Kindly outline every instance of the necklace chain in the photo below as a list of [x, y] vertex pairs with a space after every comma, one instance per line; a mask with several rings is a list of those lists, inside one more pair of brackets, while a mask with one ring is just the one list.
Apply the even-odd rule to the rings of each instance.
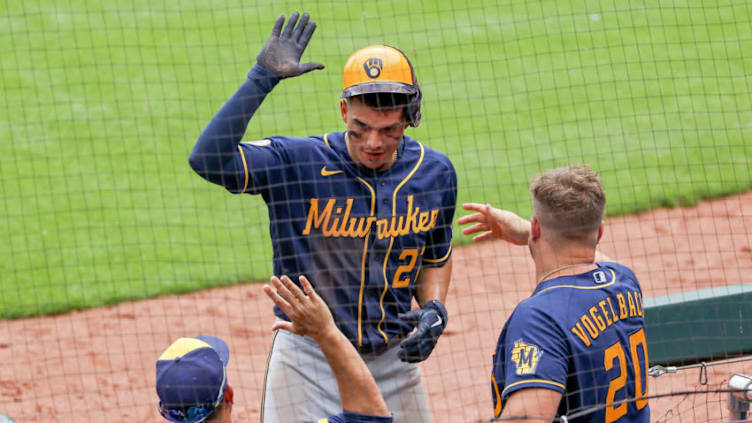
[[579, 266], [589, 265], [593, 265], [595, 263], [593, 262], [581, 262], [583, 263], [567, 264], [569, 265], [560, 266], [550, 271], [545, 274], [538, 280], [538, 284], [539, 284], [544, 281], [550, 276], [562, 270]]

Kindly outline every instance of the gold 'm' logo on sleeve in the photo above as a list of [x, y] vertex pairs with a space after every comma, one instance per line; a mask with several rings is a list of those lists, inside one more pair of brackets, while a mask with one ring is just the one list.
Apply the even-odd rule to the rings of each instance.
[[511, 352], [511, 360], [515, 363], [517, 375], [525, 375], [534, 373], [540, 358], [543, 352], [537, 345], [526, 343], [521, 339], [514, 342], [514, 346]]

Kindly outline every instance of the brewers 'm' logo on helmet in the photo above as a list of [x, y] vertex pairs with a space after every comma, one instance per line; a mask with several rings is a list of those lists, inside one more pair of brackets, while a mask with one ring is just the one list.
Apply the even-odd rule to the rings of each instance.
[[367, 75], [371, 78], [374, 79], [379, 77], [381, 73], [381, 70], [383, 66], [383, 61], [379, 58], [369, 58], [363, 65]]
[[410, 126], [417, 127], [420, 121], [420, 104], [422, 97], [417, 78], [410, 62], [406, 55], [400, 50], [393, 47], [381, 45], [374, 45], [359, 50], [352, 54], [345, 65], [343, 79], [343, 88], [342, 99], [370, 93], [387, 93], [404, 94], [408, 96], [407, 114]]

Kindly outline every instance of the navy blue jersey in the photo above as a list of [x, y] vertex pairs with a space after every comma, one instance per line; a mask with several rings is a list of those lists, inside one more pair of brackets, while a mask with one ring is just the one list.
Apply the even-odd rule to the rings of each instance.
[[[413, 327], [397, 319], [397, 314], [409, 311], [416, 288], [415, 281], [422, 268], [443, 265], [451, 255], [451, 224], [456, 203], [456, 175], [447, 157], [406, 136], [398, 150], [398, 160], [384, 173], [365, 172], [352, 162], [347, 152], [343, 132], [307, 138], [272, 137], [262, 142], [240, 143], [240, 150], [248, 171], [244, 192], [261, 195], [268, 204], [271, 236], [274, 249], [274, 274], [306, 275], [331, 308], [338, 326], [353, 343], [364, 350], [383, 345], [392, 337], [409, 333]], [[276, 307], [275, 312], [279, 317], [286, 318]]]
[[[397, 150], [397, 160], [384, 173], [362, 169], [349, 158], [343, 132], [305, 138], [275, 136], [252, 142], [240, 142], [250, 116], [277, 81], [262, 68], [255, 66], [246, 82], [214, 118], [199, 139], [191, 155], [191, 165], [203, 177], [227, 188], [230, 192], [262, 195], [268, 207], [275, 275], [287, 275], [297, 282], [297, 275], [305, 275], [328, 304], [339, 328], [362, 353], [382, 349], [391, 338], [408, 334], [413, 327], [397, 318], [397, 314], [409, 311], [420, 271], [426, 267], [443, 266], [451, 255], [452, 221], [456, 206], [456, 176], [453, 166], [447, 157], [406, 136]], [[286, 316], [275, 306], [275, 315], [287, 320]]]
[[320, 420], [315, 423], [393, 423], [393, 417], [387, 417], [373, 416], [348, 412], [344, 412]]
[[[650, 413], [647, 399], [648, 387], [648, 363], [641, 288], [631, 269], [616, 263], [598, 263], [599, 268], [579, 275], [557, 277], [540, 283], [532, 295], [517, 306], [502, 330], [493, 359], [492, 392], [496, 416], [500, 415], [504, 403], [510, 394], [518, 390], [532, 387], [553, 389], [563, 394], [557, 414], [570, 416], [594, 406], [617, 403], [568, 421], [577, 422], [648, 422]], [[618, 403], [630, 399], [637, 400]]]

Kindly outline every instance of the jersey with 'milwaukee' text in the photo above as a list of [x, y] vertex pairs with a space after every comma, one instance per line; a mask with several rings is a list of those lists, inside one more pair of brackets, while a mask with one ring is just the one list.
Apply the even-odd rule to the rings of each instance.
[[[456, 174], [450, 161], [443, 155], [406, 136], [397, 151], [398, 158], [389, 169], [380, 173], [365, 171], [352, 162], [347, 151], [343, 131], [309, 138], [271, 137], [265, 140], [240, 144], [239, 148], [246, 171], [242, 192], [261, 195], [267, 203], [274, 254], [274, 271], [275, 275], [306, 275], [332, 310], [339, 328], [363, 353], [385, 345], [391, 337], [407, 335], [413, 327], [398, 319], [397, 314], [409, 311], [416, 288], [415, 282], [422, 268], [444, 265], [451, 255], [451, 224], [456, 204]], [[282, 311], [275, 307], [275, 314], [286, 319]]]
[[[646, 344], [642, 295], [638, 281], [631, 270], [617, 263], [602, 262], [597, 269], [582, 274], [555, 278], [540, 283], [532, 295], [518, 305], [506, 323], [498, 341], [493, 361], [492, 392], [496, 417], [501, 414], [503, 404], [514, 391], [531, 387], [552, 389], [562, 393], [557, 415], [567, 415], [570, 422], [649, 422], [648, 387], [648, 354]], [[610, 404], [601, 410], [591, 409], [603, 404]]]

